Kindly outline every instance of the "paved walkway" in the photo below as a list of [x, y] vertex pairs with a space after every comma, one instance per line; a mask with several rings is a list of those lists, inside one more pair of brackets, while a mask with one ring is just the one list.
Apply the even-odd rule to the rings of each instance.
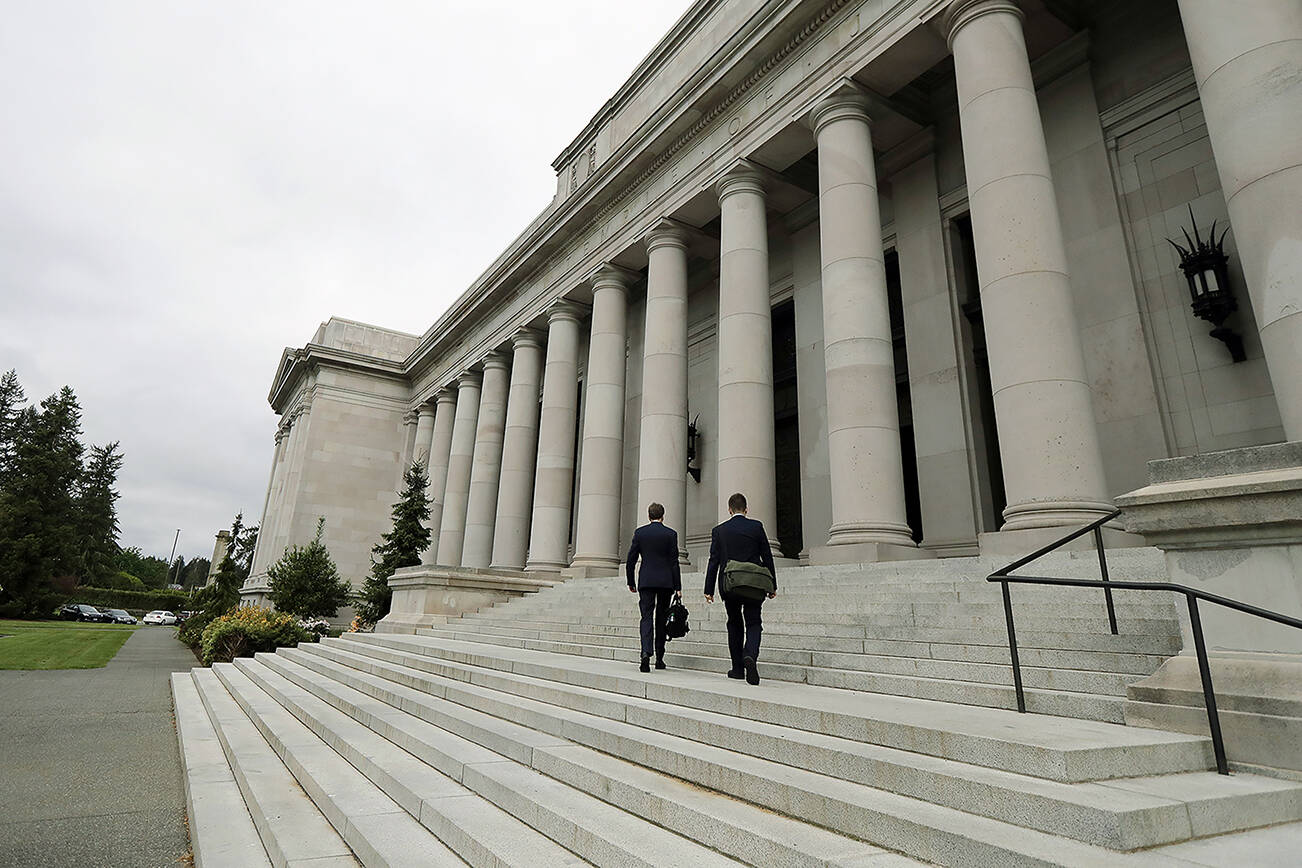
[[168, 673], [197, 666], [192, 652], [175, 639], [172, 627], [144, 627], [134, 634], [104, 669], [39, 671], [0, 671], [0, 859], [0, 866], [170, 866], [181, 864], [189, 849], [177, 740], [172, 715]]

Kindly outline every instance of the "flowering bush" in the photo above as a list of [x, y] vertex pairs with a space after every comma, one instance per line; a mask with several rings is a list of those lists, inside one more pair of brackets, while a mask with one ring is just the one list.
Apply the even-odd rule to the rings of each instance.
[[302, 620], [298, 621], [299, 626], [309, 633], [313, 634], [318, 638], [328, 635], [330, 628], [330, 623], [328, 619], [322, 618], [307, 618]]
[[250, 656], [257, 652], [273, 650], [315, 640], [315, 636], [302, 627], [293, 615], [258, 606], [245, 606], [216, 618], [204, 629], [202, 643], [202, 656], [205, 666], [216, 662], [229, 662], [237, 657]]

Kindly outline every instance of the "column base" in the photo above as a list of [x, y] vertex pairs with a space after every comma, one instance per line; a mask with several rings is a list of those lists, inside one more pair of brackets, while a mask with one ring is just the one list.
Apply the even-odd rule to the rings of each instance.
[[809, 549], [808, 563], [812, 566], [847, 564], [863, 564], [893, 561], [931, 559], [935, 556], [932, 552], [919, 548], [915, 545], [901, 545], [879, 542], [864, 542], [817, 546]]
[[[979, 555], [1012, 561], [1050, 544], [1089, 520], [1082, 520], [1078, 526], [1060, 526], [1010, 530], [1006, 528], [999, 531], [978, 534]], [[1127, 532], [1105, 525], [1102, 530], [1105, 549], [1141, 547], [1149, 544], [1141, 535]], [[1093, 534], [1087, 534], [1062, 546], [1058, 551], [1077, 551], [1092, 550], [1094, 546]]]
[[850, 524], [833, 524], [829, 530], [828, 547], [862, 544], [881, 544], [917, 548], [912, 536], [912, 530], [907, 524], [891, 523], [879, 523], [875, 524], [854, 523]]
[[538, 561], [529, 561], [524, 567], [523, 572], [528, 573], [554, 573], [558, 574], [569, 566], [568, 563], [562, 562]]
[[437, 566], [433, 567], [418, 566], [400, 569], [388, 580], [393, 593], [390, 613], [375, 626], [376, 633], [413, 633], [419, 629], [523, 595], [551, 587], [556, 582], [540, 577], [527, 577], [520, 573], [470, 568]]
[[1004, 522], [999, 532], [1039, 529], [1050, 529], [1060, 536], [1111, 513], [1115, 508], [1111, 503], [1104, 501], [1076, 501], [1065, 500], [1025, 502], [1008, 506], [1003, 511]]
[[619, 575], [623, 563], [616, 558], [593, 556], [576, 558], [568, 567], [561, 570], [561, 575], [566, 578], [611, 577]]

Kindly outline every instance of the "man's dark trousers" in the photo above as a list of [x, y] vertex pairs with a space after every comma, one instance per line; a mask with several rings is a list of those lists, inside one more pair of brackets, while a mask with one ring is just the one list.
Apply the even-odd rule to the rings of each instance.
[[643, 658], [652, 656], [654, 647], [654, 656], [658, 659], [662, 658], [665, 652], [666, 640], [666, 622], [674, 591], [670, 589], [657, 588], [639, 590], [641, 649]]
[[743, 667], [743, 657], [750, 657], [753, 661], [758, 659], [762, 631], [761, 610], [763, 600], [749, 600], [725, 594], [722, 598], [727, 615], [727, 627], [729, 648], [733, 671], [741, 671]]

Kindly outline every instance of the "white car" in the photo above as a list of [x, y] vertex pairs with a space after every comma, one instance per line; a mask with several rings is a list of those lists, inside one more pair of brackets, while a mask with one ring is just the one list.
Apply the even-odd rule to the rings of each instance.
[[142, 620], [146, 624], [174, 625], [178, 622], [175, 614], [169, 611], [159, 610], [154, 610], [145, 615]]

